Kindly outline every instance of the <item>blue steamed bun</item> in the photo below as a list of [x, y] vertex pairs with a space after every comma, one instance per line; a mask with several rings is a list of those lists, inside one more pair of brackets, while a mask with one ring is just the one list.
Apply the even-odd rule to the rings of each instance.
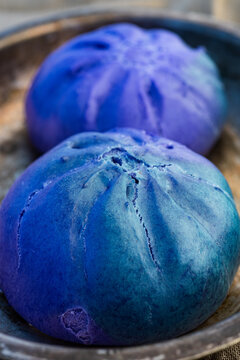
[[158, 341], [178, 336], [193, 329], [209, 317], [224, 300], [239, 264], [240, 245], [239, 232], [239, 219], [229, 187], [222, 174], [211, 162], [181, 145], [163, 138], [149, 136], [143, 131], [123, 129], [104, 133], [91, 132], [79, 134], [68, 139], [33, 163], [15, 183], [3, 201], [0, 210], [0, 284], [9, 302], [20, 315], [41, 331], [58, 338], [84, 344], [127, 345]]

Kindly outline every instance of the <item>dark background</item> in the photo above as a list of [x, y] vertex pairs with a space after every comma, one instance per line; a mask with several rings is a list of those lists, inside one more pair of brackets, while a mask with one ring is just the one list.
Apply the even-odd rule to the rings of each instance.
[[176, 12], [196, 12], [210, 15], [222, 21], [231, 21], [240, 22], [240, 0], [144, 0], [128, 0], [130, 1], [122, 0], [107, 0], [109, 1], [101, 0], [0, 0], [0, 31], [7, 28], [24, 22], [27, 20], [38, 18], [46, 14], [50, 14], [68, 8], [73, 8], [77, 6], [84, 6], [96, 3], [107, 4], [111, 4], [111, 6], [134, 6], [134, 4], [138, 4], [146, 6], [152, 6], [160, 8], [169, 9]]

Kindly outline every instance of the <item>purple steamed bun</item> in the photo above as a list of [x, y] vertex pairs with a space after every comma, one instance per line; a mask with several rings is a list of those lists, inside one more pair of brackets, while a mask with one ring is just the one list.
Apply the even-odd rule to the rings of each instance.
[[27, 95], [26, 106], [26, 121], [31, 140], [35, 147], [42, 152], [46, 151], [73, 134], [85, 131], [98, 131], [102, 132], [115, 127], [130, 127], [145, 130], [150, 133], [160, 135], [179, 142], [199, 153], [206, 154], [219, 136], [224, 123], [226, 106], [226, 101], [222, 83], [216, 66], [202, 47], [195, 49], [191, 48], [177, 35], [171, 32], [159, 29], [145, 30], [135, 25], [125, 23], [110, 25], [76, 37], [51, 54], [44, 62], [40, 68]]

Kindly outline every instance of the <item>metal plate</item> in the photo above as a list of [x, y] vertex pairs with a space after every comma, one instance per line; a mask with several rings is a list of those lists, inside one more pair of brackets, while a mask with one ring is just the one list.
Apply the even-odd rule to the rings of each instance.
[[[239, 211], [240, 209], [240, 138], [240, 103], [239, 99], [240, 89], [240, 31], [214, 22], [210, 19], [193, 15], [185, 16], [176, 15], [154, 9], [136, 7], [131, 10], [89, 7], [59, 14], [53, 18], [46, 18], [34, 23], [0, 34], [0, 170], [0, 201], [16, 178], [37, 156], [27, 139], [24, 123], [24, 100], [25, 92], [36, 69], [47, 54], [63, 42], [73, 36], [105, 24], [121, 21], [130, 21], [147, 28], [151, 27], [162, 27], [177, 31], [191, 46], [204, 45], [220, 68], [225, 84], [229, 102], [228, 123], [222, 135], [209, 157], [220, 169], [231, 186]], [[236, 276], [227, 298], [219, 310], [198, 329], [177, 339], [143, 346], [119, 348], [103, 348], [79, 346], [52, 339], [30, 326], [14, 312], [5, 300], [4, 295], [0, 293], [0, 356], [5, 359], [73, 359], [109, 360], [126, 359], [157, 360], [194, 359], [240, 341], [240, 275], [240, 271]]]

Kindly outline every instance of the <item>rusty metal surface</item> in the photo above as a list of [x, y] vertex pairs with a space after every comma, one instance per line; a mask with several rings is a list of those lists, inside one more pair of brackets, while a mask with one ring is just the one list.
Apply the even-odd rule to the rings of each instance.
[[[221, 170], [231, 186], [238, 208], [240, 212], [240, 136], [240, 105], [238, 100], [240, 91], [240, 70], [238, 66], [240, 55], [240, 31], [230, 28], [224, 28], [220, 25], [202, 17], [198, 17], [170, 15], [165, 12], [136, 8], [132, 10], [117, 10], [94, 9], [90, 11], [86, 9], [61, 14], [57, 19], [49, 19], [41, 21], [34, 27], [29, 26], [0, 35], [0, 202], [16, 178], [37, 156], [28, 141], [24, 123], [24, 99], [26, 90], [37, 67], [48, 53], [67, 39], [77, 34], [107, 23], [119, 21], [132, 21], [146, 27], [163, 26], [177, 31], [192, 45], [203, 44], [219, 65], [225, 82], [230, 106], [229, 121], [222, 135], [209, 157]], [[52, 339], [44, 335], [29, 325], [16, 314], [7, 303], [4, 297], [0, 292], [0, 356], [7, 359], [108, 359], [128, 359], [157, 360], [194, 359], [232, 344], [240, 340], [240, 270], [236, 276], [227, 298], [217, 312], [198, 329], [187, 335], [165, 342], [149, 345], [125, 348], [92, 348], [77, 346]]]

